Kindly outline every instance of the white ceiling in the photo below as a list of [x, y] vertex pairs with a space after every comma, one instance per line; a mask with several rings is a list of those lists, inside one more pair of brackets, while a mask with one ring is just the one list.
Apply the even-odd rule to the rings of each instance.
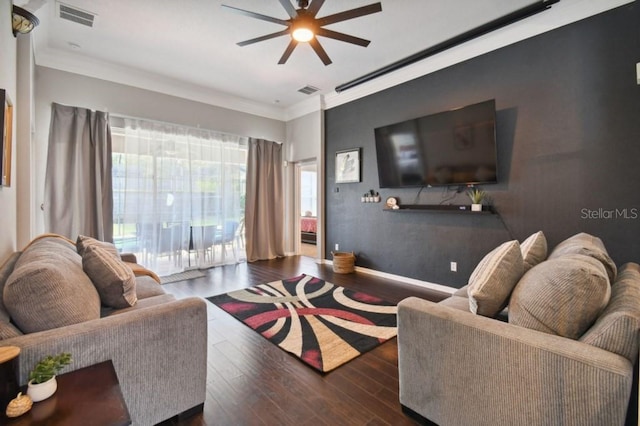
[[[528, 0], [381, 0], [382, 12], [331, 25], [326, 28], [371, 40], [367, 48], [324, 38], [318, 38], [334, 63], [325, 67], [309, 45], [299, 45], [284, 66], [277, 63], [289, 41], [288, 35], [240, 48], [235, 43], [284, 29], [280, 25], [250, 18], [222, 8], [223, 4], [283, 19], [289, 17], [277, 0], [63, 0], [65, 4], [97, 14], [93, 28], [57, 18], [57, 0], [13, 0], [16, 5], [25, 7], [37, 15], [42, 24], [33, 31], [36, 64], [254, 113], [281, 119], [292, 115], [291, 110], [310, 102], [309, 96], [298, 92], [303, 86], [312, 85], [321, 90], [310, 98], [319, 106], [322, 99], [336, 97], [335, 87], [537, 1]], [[464, 45], [449, 61], [457, 61], [629, 2], [629, 0], [562, 0], [550, 9], [513, 26], [520, 29], [507, 28], [485, 37], [487, 44], [465, 52]], [[373, 3], [375, 0], [327, 0], [319, 12], [318, 17]], [[395, 79], [408, 79], [425, 73], [427, 61], [417, 66], [417, 75], [400, 73]], [[440, 68], [448, 64], [437, 57], [430, 67]]]

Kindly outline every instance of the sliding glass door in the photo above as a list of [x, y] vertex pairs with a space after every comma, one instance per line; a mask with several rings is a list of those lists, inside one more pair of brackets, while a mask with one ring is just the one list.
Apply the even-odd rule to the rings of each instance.
[[138, 261], [161, 275], [165, 275], [191, 268], [201, 268], [245, 260], [243, 231], [247, 149], [247, 138], [163, 123], [126, 118], [116, 118], [112, 127], [113, 149], [114, 242], [121, 251], [137, 253]]

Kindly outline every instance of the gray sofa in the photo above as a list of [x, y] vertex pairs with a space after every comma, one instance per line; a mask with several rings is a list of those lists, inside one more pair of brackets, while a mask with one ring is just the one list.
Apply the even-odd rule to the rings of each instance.
[[[61, 372], [71, 371], [107, 360], [112, 360], [134, 425], [152, 425], [180, 414], [185, 415], [201, 410], [205, 399], [207, 342], [206, 302], [199, 298], [177, 299], [164, 291], [151, 275], [133, 276], [132, 269], [121, 262], [114, 262], [115, 250], [106, 243], [88, 241], [100, 247], [88, 249], [82, 256], [73, 242], [54, 235], [35, 239], [26, 249], [11, 256], [0, 270], [0, 346], [20, 347], [18, 384], [27, 384], [29, 370], [44, 356], [65, 352], [72, 353], [73, 363]], [[109, 270], [91, 268], [86, 252], [97, 253], [109, 260]], [[98, 281], [110, 278], [99, 287]], [[112, 275], [123, 276], [116, 280]], [[130, 255], [127, 260], [136, 261]]]
[[[634, 365], [638, 359], [638, 341], [640, 326], [640, 266], [632, 262], [616, 269], [600, 240], [587, 234], [579, 234], [558, 245], [546, 259], [546, 240], [533, 261], [525, 246], [516, 242], [506, 243], [485, 257], [473, 273], [468, 285], [440, 303], [414, 298], [405, 299], [398, 305], [398, 333], [400, 401], [406, 411], [440, 425], [624, 425], [634, 378]], [[477, 280], [484, 272], [486, 288], [479, 290]], [[501, 250], [501, 258], [496, 260], [495, 252]], [[513, 247], [520, 249], [520, 256]]]

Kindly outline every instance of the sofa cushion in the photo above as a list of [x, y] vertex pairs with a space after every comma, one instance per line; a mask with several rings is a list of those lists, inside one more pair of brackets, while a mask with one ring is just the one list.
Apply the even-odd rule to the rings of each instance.
[[14, 326], [14, 325], [9, 322], [6, 322], [0, 321], [0, 341], [6, 339], [19, 336], [23, 334]]
[[469, 312], [470, 306], [468, 298], [454, 295], [442, 300], [438, 304], [467, 312]]
[[29, 333], [61, 327], [100, 318], [100, 302], [98, 294], [90, 279], [83, 271], [81, 258], [77, 253], [74, 245], [55, 237], [40, 238], [28, 246], [17, 261], [14, 270], [7, 280], [4, 291], [4, 302], [14, 324], [24, 333]]
[[527, 271], [532, 267], [538, 264], [546, 259], [548, 249], [546, 237], [542, 231], [539, 231], [531, 235], [520, 244], [524, 263], [524, 270]]
[[629, 263], [622, 266], [618, 272], [616, 282], [612, 285], [611, 296], [609, 303], [594, 325], [579, 339], [583, 342], [598, 347], [625, 357], [633, 363], [637, 360], [638, 350], [638, 341], [636, 337], [640, 329], [640, 265], [633, 263]]
[[103, 305], [115, 308], [125, 308], [135, 305], [137, 300], [136, 291], [136, 279], [132, 270], [125, 263], [120, 260], [118, 255], [113, 253], [112, 251], [100, 245], [94, 244], [85, 247], [82, 257], [82, 261], [83, 269], [91, 279], [97, 290]]
[[76, 248], [79, 255], [82, 256], [88, 247], [94, 247], [98, 246], [106, 250], [114, 256], [119, 257], [118, 251], [114, 244], [107, 242], [101, 241], [94, 238], [82, 235], [78, 235], [76, 242]]
[[549, 255], [549, 259], [560, 257], [569, 254], [580, 254], [592, 257], [600, 261], [604, 266], [611, 283], [615, 282], [617, 270], [615, 263], [609, 256], [601, 239], [586, 233], [579, 233], [559, 243]]
[[595, 321], [609, 301], [611, 291], [606, 271], [601, 262], [589, 256], [576, 254], [548, 260], [530, 269], [517, 284], [510, 299], [508, 318], [509, 323], [520, 326], [577, 340]]
[[138, 299], [139, 300], [160, 295], [167, 294], [159, 283], [149, 276], [136, 276], [136, 291]]
[[470, 310], [473, 313], [484, 316], [493, 317], [506, 306], [510, 295], [514, 287], [523, 274], [524, 270], [522, 255], [518, 241], [514, 240], [503, 243], [484, 257], [477, 266], [470, 277], [467, 290]]

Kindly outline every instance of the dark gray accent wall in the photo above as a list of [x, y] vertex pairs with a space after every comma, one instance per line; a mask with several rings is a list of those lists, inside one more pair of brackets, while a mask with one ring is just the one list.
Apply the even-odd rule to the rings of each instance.
[[[636, 82], [635, 66], [640, 60], [640, 15], [638, 4], [618, 8], [478, 57], [355, 101], [325, 111], [326, 163], [326, 258], [331, 259], [330, 252], [338, 242], [342, 251], [355, 251], [358, 266], [455, 287], [462, 287], [481, 258], [500, 243], [514, 238], [520, 240], [539, 230], [543, 230], [551, 247], [579, 231], [599, 236], [618, 265], [631, 261], [640, 262], [640, 87]], [[491, 196], [498, 215], [482, 215], [424, 212], [384, 212], [383, 204], [360, 203], [360, 196], [370, 189], [381, 192], [382, 200], [393, 194], [406, 204], [469, 204], [466, 194], [439, 188], [387, 189], [378, 188], [374, 128], [388, 124], [482, 101], [496, 99], [499, 184], [482, 186]], [[362, 183], [336, 184], [334, 158], [337, 151], [357, 147], [362, 148]], [[450, 261], [458, 262], [458, 273], [450, 272]]]

